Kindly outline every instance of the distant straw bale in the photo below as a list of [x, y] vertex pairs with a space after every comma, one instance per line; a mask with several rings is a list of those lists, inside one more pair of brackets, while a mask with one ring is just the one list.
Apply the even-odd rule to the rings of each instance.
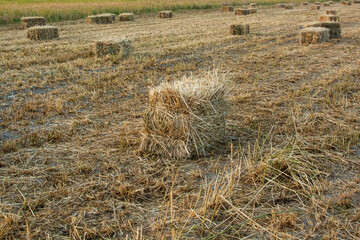
[[27, 31], [27, 38], [33, 40], [49, 40], [60, 37], [59, 36], [58, 32], [58, 28], [54, 26], [36, 26], [29, 28]]
[[314, 23], [310, 23], [306, 25], [305, 26], [305, 27], [310, 28], [315, 28], [319, 27], [321, 28], [325, 28], [329, 29], [329, 37], [330, 39], [335, 38], [341, 38], [341, 32], [340, 23], [338, 22], [312, 22]]
[[233, 24], [231, 25], [230, 26], [230, 34], [233, 35], [246, 35], [250, 33], [250, 29], [249, 24], [244, 24], [246, 25], [240, 24]]
[[160, 11], [158, 14], [159, 18], [172, 18], [173, 16], [173, 15], [172, 11]]
[[303, 1], [302, 6], [308, 6], [310, 4], [308, 2], [304, 2]]
[[329, 41], [329, 29], [325, 28], [317, 27], [313, 27], [311, 28], [305, 28], [301, 31], [300, 36], [300, 44], [318, 44], [320, 43]]
[[100, 57], [108, 55], [117, 55], [122, 57], [126, 57], [130, 54], [131, 50], [131, 42], [127, 39], [122, 39], [117, 41], [113, 40], [105, 40], [97, 41], [94, 45], [93, 52], [96, 57]]
[[120, 14], [119, 15], [119, 21], [133, 21], [134, 19], [134, 14], [132, 13], [122, 13]]
[[256, 8], [256, 3], [250, 3], [250, 8]]
[[337, 11], [335, 10], [326, 10], [326, 14], [329, 15], [337, 15]]
[[235, 8], [235, 15], [249, 15], [250, 14], [250, 10], [248, 9], [241, 9], [237, 8], [236, 10]]
[[330, 4], [328, 2], [324, 2], [323, 5], [324, 7], [328, 7]]
[[115, 20], [115, 16], [114, 14], [104, 13], [106, 14], [93, 15], [86, 17], [87, 23], [94, 24], [110, 24]]
[[320, 6], [318, 5], [312, 5], [311, 8], [311, 10], [320, 10]]
[[348, 1], [349, 2], [345, 2], [345, 4], [343, 5], [348, 6], [352, 5], [352, 3]]
[[320, 17], [319, 15], [318, 21], [323, 22], [339, 22], [339, 16], [333, 15], [321, 15]]
[[276, 8], [284, 8], [285, 4], [283, 3], [278, 3], [280, 4], [276, 4]]
[[149, 95], [149, 107], [144, 114], [144, 135], [140, 147], [140, 151], [177, 159], [183, 159], [195, 156], [204, 156], [216, 146], [223, 139], [225, 132], [225, 118], [227, 110], [226, 103], [224, 99], [225, 87], [223, 83], [216, 74], [209, 74], [201, 78], [184, 78], [183, 80], [172, 83], [164, 83], [157, 87], [151, 89]]
[[287, 9], [293, 9], [293, 5], [291, 4], [285, 4], [284, 8]]
[[321, 2], [314, 2], [314, 5], [316, 5], [320, 6], [321, 4]]
[[230, 12], [234, 11], [234, 7], [232, 6], [222, 6], [221, 11], [224, 12]]
[[248, 9], [250, 14], [256, 14], [257, 12], [257, 8], [250, 8]]
[[21, 24], [23, 28], [29, 28], [35, 26], [42, 26], [46, 25], [46, 19], [43, 17], [21, 17]]
[[329, 1], [328, 0], [329, 4], [334, 4], [334, 1]]

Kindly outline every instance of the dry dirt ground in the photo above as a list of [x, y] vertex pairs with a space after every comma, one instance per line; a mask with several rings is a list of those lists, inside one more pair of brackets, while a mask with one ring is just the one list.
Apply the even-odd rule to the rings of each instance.
[[[58, 23], [60, 39], [39, 42], [26, 40], [26, 31], [10, 26], [0, 27], [0, 128], [0, 239], [200, 239], [360, 239], [360, 233], [360, 39], [360, 4], [344, 6], [337, 2], [334, 6], [311, 12], [308, 7], [295, 6], [293, 10], [258, 7], [258, 14], [247, 16], [236, 16], [219, 10], [176, 12], [173, 19], [158, 19], [151, 15], [137, 17], [134, 22], [119, 22], [109, 25], [89, 25], [82, 21]], [[142, 154], [137, 151], [141, 140], [142, 113], [147, 106], [148, 88], [164, 81], [177, 80], [188, 74], [200, 75], [207, 71], [215, 71], [227, 79], [229, 108], [226, 139], [213, 151], [203, 158], [180, 161]], [[326, 9], [336, 9], [341, 20], [342, 38], [318, 45], [302, 46], [298, 44], [300, 30], [304, 24], [316, 20]], [[128, 37], [133, 42], [133, 53], [129, 58], [109, 57], [95, 59], [90, 50], [95, 39]], [[246, 36], [230, 36], [227, 28], [233, 23], [250, 23], [251, 34]]]

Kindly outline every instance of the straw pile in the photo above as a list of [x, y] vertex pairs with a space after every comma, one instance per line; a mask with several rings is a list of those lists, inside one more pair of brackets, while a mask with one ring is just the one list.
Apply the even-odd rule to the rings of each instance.
[[237, 8], [239, 9], [235, 9], [235, 15], [249, 15], [250, 14], [250, 10], [248, 9], [241, 9]]
[[94, 24], [108, 24], [112, 23], [115, 19], [115, 15], [114, 14], [110, 14], [106, 13], [104, 14], [102, 14], [89, 16], [85, 19], [87, 19], [87, 23]]
[[234, 24], [230, 25], [230, 34], [233, 35], [246, 35], [250, 33], [250, 29], [249, 24], [241, 25], [243, 24]]
[[217, 144], [221, 141], [225, 133], [225, 117], [227, 108], [224, 98], [225, 86], [216, 75], [209, 74], [201, 79], [188, 78], [172, 83], [164, 83], [157, 87], [150, 90], [149, 97], [149, 107], [144, 114], [145, 129], [145, 133], [140, 146], [140, 151], [173, 158], [180, 159], [188, 158], [192, 156], [203, 156]]
[[46, 19], [43, 17], [21, 17], [21, 24], [23, 28], [29, 28], [35, 26], [41, 26], [46, 25]]
[[27, 38], [33, 40], [48, 40], [52, 39], [57, 38], [59, 37], [58, 32], [58, 28], [53, 26], [34, 26], [36, 27], [32, 27], [27, 30]]
[[310, 4], [308, 2], [304, 2], [303, 1], [302, 6], [308, 6]]
[[320, 10], [320, 6], [318, 5], [312, 5], [311, 8], [311, 10]]
[[224, 12], [230, 12], [234, 11], [234, 7], [232, 6], [222, 6], [221, 11]]
[[250, 8], [256, 8], [256, 3], [251, 3], [250, 6]]
[[325, 28], [317, 27], [314, 27], [310, 28], [305, 28], [301, 31], [300, 36], [300, 44], [316, 44], [324, 42], [327, 42], [329, 39], [329, 29]]
[[284, 8], [285, 4], [283, 3], [278, 3], [280, 4], [276, 4], [276, 8]]
[[131, 48], [131, 42], [127, 39], [122, 39], [117, 41], [111, 40], [105, 40], [97, 41], [94, 45], [93, 52], [96, 57], [100, 57], [108, 55], [121, 55], [121, 57], [126, 57], [130, 54]]
[[171, 11], [160, 11], [158, 14], [159, 17], [162, 18], [172, 18], [173, 15]]
[[134, 19], [134, 14], [132, 13], [122, 13], [120, 14], [119, 15], [119, 21], [133, 21]]
[[335, 10], [326, 10], [326, 14], [329, 15], [337, 15], [337, 11]]
[[285, 4], [284, 8], [287, 9], [293, 9], [293, 5], [291, 4]]
[[333, 15], [321, 15], [320, 17], [319, 15], [318, 21], [323, 22], [331, 22], [331, 21], [335, 22], [339, 22], [339, 16]]
[[248, 9], [250, 14], [256, 14], [257, 12], [257, 8], [250, 8]]
[[330, 39], [335, 38], [341, 38], [341, 32], [340, 23], [338, 22], [314, 22], [306, 25], [305, 27], [309, 28], [319, 28], [317, 27], [323, 28], [327, 28], [329, 31], [329, 37]]

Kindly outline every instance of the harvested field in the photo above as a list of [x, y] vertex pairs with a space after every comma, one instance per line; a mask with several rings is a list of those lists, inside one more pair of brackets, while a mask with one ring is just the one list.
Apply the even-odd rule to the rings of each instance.
[[[360, 52], [359, 3], [348, 7], [338, 4], [331, 5], [341, 17], [342, 38], [315, 45], [299, 45], [299, 34], [306, 23], [318, 19], [320, 13], [298, 5], [291, 13], [281, 8], [263, 7], [258, 4], [259, 14], [239, 16], [222, 12], [218, 9], [183, 12], [176, 12], [176, 17], [170, 20], [159, 19], [155, 14], [141, 15], [134, 22], [115, 22], [108, 25], [87, 24], [85, 19], [77, 21], [52, 23], [59, 28], [60, 36], [56, 41], [31, 41], [26, 38], [26, 31], [12, 26], [0, 26], [0, 127], [0, 238], [5, 239], [297, 239], [360, 239], [360, 220], [360, 81], [359, 58]], [[172, 82], [187, 77], [199, 75], [215, 71], [228, 81], [226, 128], [224, 140], [204, 156], [181, 161], [139, 152], [144, 124], [143, 113], [149, 106], [149, 90], [165, 82]], [[91, 52], [93, 43], [105, 37], [111, 39], [128, 38], [134, 46], [131, 55], [125, 59], [115, 56], [95, 59]], [[251, 34], [242, 36], [229, 35], [229, 26], [236, 23], [251, 24]]]

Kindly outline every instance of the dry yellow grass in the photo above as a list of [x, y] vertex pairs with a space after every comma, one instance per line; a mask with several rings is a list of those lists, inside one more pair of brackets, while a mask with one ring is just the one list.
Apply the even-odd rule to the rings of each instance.
[[[359, 138], [360, 134], [359, 29], [359, 4], [346, 7], [335, 3], [332, 7], [341, 17], [342, 37], [316, 46], [304, 46], [297, 44], [302, 25], [318, 18], [319, 12], [300, 6], [290, 12], [275, 8], [262, 8], [257, 15], [237, 16], [217, 10], [192, 12], [177, 12], [176, 17], [169, 21], [157, 18], [155, 14], [142, 17], [132, 22], [118, 22], [108, 25], [89, 25], [84, 21], [55, 23], [61, 34], [57, 41], [39, 42], [26, 40], [26, 31], [0, 26], [0, 107], [1, 111], [0, 194], [0, 238], [7, 239], [117, 239], [307, 239], [360, 239]], [[215, 68], [226, 77], [230, 85], [230, 106], [225, 141], [205, 157], [185, 161], [139, 155], [137, 151], [141, 140], [142, 115], [147, 106], [149, 87], [154, 87], [165, 81], [175, 80], [191, 73], [195, 75]], [[117, 39], [122, 36], [132, 40], [134, 52], [126, 60], [113, 56], [97, 59], [90, 54], [93, 43], [105, 37]], [[251, 25], [251, 34], [243, 36], [228, 35], [228, 25], [241, 22]]]

